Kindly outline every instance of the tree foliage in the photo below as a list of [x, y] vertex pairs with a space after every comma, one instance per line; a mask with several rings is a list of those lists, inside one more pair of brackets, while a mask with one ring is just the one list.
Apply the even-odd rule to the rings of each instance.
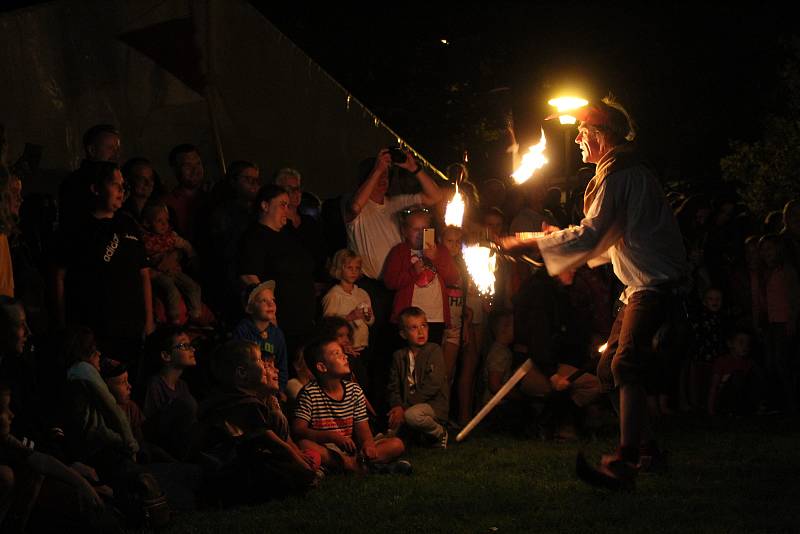
[[796, 40], [791, 44], [792, 52], [792, 59], [788, 61], [783, 71], [782, 89], [778, 99], [782, 102], [782, 111], [769, 114], [765, 117], [762, 138], [751, 142], [735, 141], [731, 143], [732, 153], [720, 160], [723, 179], [736, 183], [740, 193], [754, 213], [763, 215], [773, 210], [781, 209], [788, 200], [800, 197], [800, 41]]

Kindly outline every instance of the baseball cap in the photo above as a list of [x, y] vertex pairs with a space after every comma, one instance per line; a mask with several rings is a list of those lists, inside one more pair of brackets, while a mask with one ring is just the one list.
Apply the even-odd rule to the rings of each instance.
[[275, 280], [269, 280], [260, 283], [253, 288], [249, 293], [246, 305], [249, 308], [253, 303], [258, 294], [267, 289], [274, 291], [276, 286]]

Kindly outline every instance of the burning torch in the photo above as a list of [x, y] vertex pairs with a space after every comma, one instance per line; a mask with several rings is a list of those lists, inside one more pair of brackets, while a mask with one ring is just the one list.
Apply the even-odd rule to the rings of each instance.
[[[470, 278], [481, 295], [491, 297], [495, 291], [495, 274], [498, 256], [503, 254], [495, 243], [484, 242], [462, 247], [462, 253]], [[472, 419], [456, 437], [456, 441], [461, 442], [480, 422], [516, 385], [533, 368], [533, 362], [529, 357], [503, 386]], [[511, 175], [516, 184], [522, 184], [532, 177], [535, 172], [543, 167], [548, 161], [544, 154], [546, 146], [546, 138], [542, 128], [539, 142], [529, 147], [528, 152], [523, 155], [520, 165]], [[445, 214], [445, 224], [461, 227], [463, 223], [464, 200], [457, 186], [453, 198], [448, 202]], [[516, 237], [520, 239], [540, 237], [545, 234], [538, 232], [530, 232]]]

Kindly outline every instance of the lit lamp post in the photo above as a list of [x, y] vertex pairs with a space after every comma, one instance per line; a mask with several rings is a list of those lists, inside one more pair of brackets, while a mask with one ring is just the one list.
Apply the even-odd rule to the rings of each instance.
[[[553, 118], [558, 117], [560, 124], [568, 126], [573, 125], [577, 122], [576, 118], [568, 113], [569, 112], [587, 105], [588, 101], [582, 98], [573, 96], [562, 96], [548, 101], [548, 104], [556, 108], [556, 114], [547, 118]], [[571, 170], [570, 162], [572, 158], [572, 140], [573, 130], [569, 127], [564, 127], [564, 165], [565, 181], [568, 185]]]

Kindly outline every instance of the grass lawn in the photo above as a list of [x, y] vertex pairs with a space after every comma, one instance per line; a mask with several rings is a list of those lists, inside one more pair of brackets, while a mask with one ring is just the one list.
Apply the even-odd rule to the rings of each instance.
[[286, 532], [347, 534], [365, 532], [425, 533], [598, 532], [652, 533], [733, 532], [800, 532], [800, 420], [788, 417], [726, 418], [675, 417], [661, 424], [660, 433], [670, 454], [671, 470], [666, 474], [640, 476], [634, 493], [613, 493], [584, 486], [574, 476], [575, 452], [582, 446], [592, 462], [616, 445], [613, 429], [593, 442], [565, 444], [487, 433], [479, 428], [462, 444], [453, 443], [446, 452], [414, 448], [408, 455], [415, 469], [411, 476], [328, 477], [321, 488], [301, 498], [291, 498], [254, 507], [199, 512], [177, 516], [169, 532], [248, 533]]

